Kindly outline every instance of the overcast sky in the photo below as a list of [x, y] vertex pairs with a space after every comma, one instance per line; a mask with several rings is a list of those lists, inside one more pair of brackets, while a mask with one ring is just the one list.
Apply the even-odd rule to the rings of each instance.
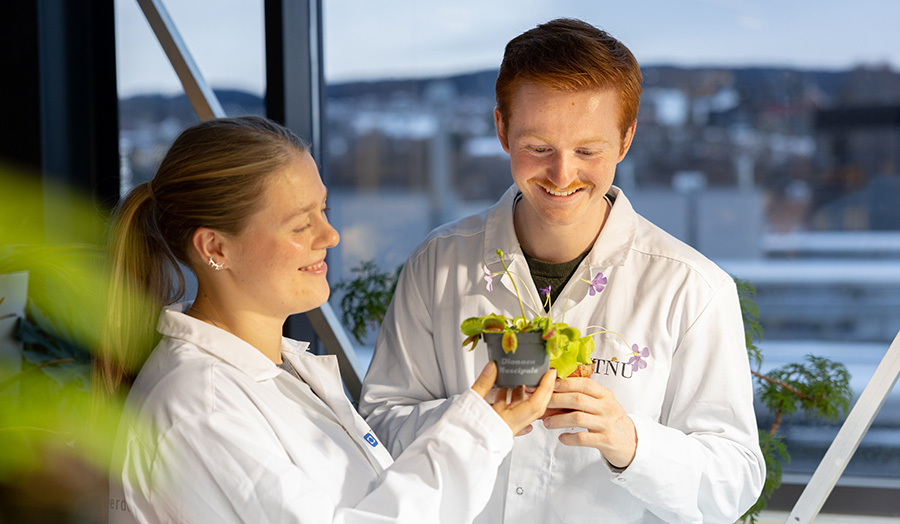
[[[327, 82], [366, 79], [447, 74], [498, 67], [506, 41], [543, 21], [562, 16], [581, 18], [612, 33], [632, 50], [641, 64], [720, 65], [766, 65], [837, 69], [861, 65], [887, 64], [900, 71], [900, 33], [895, 26], [900, 18], [900, 0], [634, 0], [630, 2], [599, 0], [323, 0], [325, 73]], [[163, 0], [203, 75], [216, 87], [239, 88], [262, 94], [264, 87], [262, 0]], [[151, 92], [175, 93], [181, 88], [134, 0], [116, 0], [120, 90], [122, 96]]]

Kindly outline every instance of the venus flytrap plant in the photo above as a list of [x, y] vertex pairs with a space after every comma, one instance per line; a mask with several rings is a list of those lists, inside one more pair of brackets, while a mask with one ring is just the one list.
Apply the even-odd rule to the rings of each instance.
[[[593, 366], [592, 355], [595, 349], [594, 335], [609, 334], [619, 337], [631, 351], [628, 363], [636, 371], [647, 367], [649, 348], [640, 349], [637, 344], [630, 345], [622, 335], [601, 326], [590, 326], [586, 329], [598, 330], [582, 336], [580, 330], [565, 323], [565, 308], [560, 322], [554, 322], [551, 317], [539, 314], [528, 320], [516, 281], [519, 277], [508, 269], [502, 250], [497, 249], [503, 268], [503, 272], [492, 272], [485, 264], [481, 267], [487, 291], [493, 292], [493, 277], [506, 275], [510, 279], [522, 314], [513, 318], [494, 313], [478, 317], [471, 317], [461, 322], [460, 331], [466, 337], [461, 346], [473, 350], [486, 333], [502, 333], [502, 347], [507, 354], [515, 352], [518, 346], [517, 333], [540, 332], [550, 359], [550, 366], [556, 369], [559, 377], [578, 376], [590, 376]], [[589, 296], [595, 296], [605, 289], [609, 279], [599, 272], [592, 280], [578, 279], [589, 286]], [[539, 291], [546, 298], [542, 303], [547, 311], [551, 311], [550, 285]], [[540, 310], [533, 296], [529, 293], [536, 310]]]

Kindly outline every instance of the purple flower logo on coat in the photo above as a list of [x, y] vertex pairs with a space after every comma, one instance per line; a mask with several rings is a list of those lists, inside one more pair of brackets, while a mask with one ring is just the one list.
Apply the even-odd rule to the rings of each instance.
[[602, 292], [609, 280], [600, 272], [590, 281], [588, 282], [589, 286], [589, 295], [593, 296], [598, 293]]
[[641, 350], [637, 344], [632, 344], [632, 355], [627, 362], [627, 364], [632, 366], [633, 372], [636, 372], [647, 367], [647, 363], [645, 359], [649, 357], [649, 350], [646, 346]]

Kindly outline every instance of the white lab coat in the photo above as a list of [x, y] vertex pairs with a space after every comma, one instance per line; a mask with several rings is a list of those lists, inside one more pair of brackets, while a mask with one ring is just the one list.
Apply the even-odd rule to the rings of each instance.
[[[622, 335], [628, 344], [613, 335], [596, 336], [594, 380], [611, 389], [636, 424], [638, 443], [635, 459], [625, 471], [614, 471], [595, 449], [565, 446], [557, 440], [560, 430], [547, 430], [538, 422], [533, 433], [516, 439], [512, 453], [502, 467], [492, 499], [476, 522], [495, 524], [698, 522], [733, 522], [759, 497], [765, 474], [753, 406], [752, 384], [736, 288], [731, 278], [711, 262], [636, 214], [624, 194], [614, 186], [609, 193], [615, 201], [607, 222], [592, 249], [551, 308], [551, 316], [589, 333], [601, 325]], [[436, 230], [409, 256], [376, 343], [374, 358], [364, 384], [360, 411], [396, 456], [449, 407], [449, 400], [464, 392], [488, 358], [482, 342], [472, 353], [461, 348], [460, 322], [465, 318], [493, 313], [520, 316], [520, 307], [508, 278], [494, 279], [492, 293], [485, 288], [483, 263], [493, 272], [503, 271], [496, 249], [505, 251], [529, 317], [533, 317], [540, 302], [515, 234], [512, 217], [517, 190], [514, 185], [492, 209]], [[646, 368], [636, 371], [626, 363], [632, 355], [631, 343], [650, 350]], [[605, 290], [591, 297], [587, 283], [600, 271], [609, 279]]]
[[490, 496], [497, 468], [512, 446], [512, 432], [488, 404], [470, 389], [448, 410], [445, 418], [394, 461], [345, 396], [335, 357], [305, 354], [306, 344], [284, 339], [282, 352], [304, 380], [287, 373], [243, 340], [182, 313], [184, 306], [164, 308], [158, 328], [164, 337], [141, 371], [127, 399], [135, 417], [121, 423], [116, 456], [124, 460], [124, 467], [113, 471], [110, 502], [110, 522], [287, 523], [469, 522]]

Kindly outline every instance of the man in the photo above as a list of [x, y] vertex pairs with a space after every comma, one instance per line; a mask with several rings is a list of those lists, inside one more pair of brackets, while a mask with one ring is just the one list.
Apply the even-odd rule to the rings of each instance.
[[[752, 387], [736, 287], [729, 276], [704, 257], [636, 214], [622, 191], [612, 185], [616, 166], [625, 157], [634, 136], [641, 89], [641, 70], [628, 48], [609, 35], [582, 21], [563, 19], [542, 24], [508, 43], [496, 85], [495, 119], [499, 141], [509, 154], [514, 184], [492, 209], [437, 229], [410, 255], [378, 338], [374, 358], [364, 385], [361, 413], [396, 455], [447, 408], [449, 399], [467, 390], [487, 358], [483, 343], [472, 353], [461, 349], [460, 321], [493, 312], [515, 316], [521, 308], [511, 285], [504, 277], [489, 292], [482, 277], [502, 270], [497, 249], [530, 296], [550, 285], [552, 301], [549, 315], [589, 333], [604, 325], [617, 333], [597, 335], [592, 377], [560, 379], [543, 422], [519, 436], [501, 471], [490, 503], [477, 523], [675, 522], [734, 522], [759, 496], [765, 475], [752, 404]], [[538, 315], [541, 300], [522, 299], [528, 315]]]

